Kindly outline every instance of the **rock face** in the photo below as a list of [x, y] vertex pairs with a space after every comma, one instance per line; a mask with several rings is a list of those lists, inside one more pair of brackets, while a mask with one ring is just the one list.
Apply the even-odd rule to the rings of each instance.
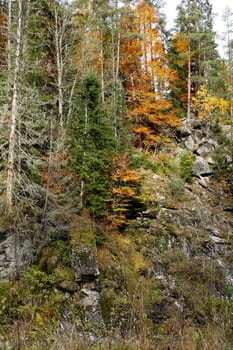
[[[100, 286], [99, 275], [100, 275], [95, 255], [92, 251], [90, 246], [86, 245], [82, 245], [73, 247], [70, 258], [71, 258], [71, 266], [74, 272], [75, 282], [77, 287], [73, 294], [68, 290], [70, 297], [81, 305], [82, 319], [77, 318], [76, 323], [80, 325], [78, 328], [81, 336], [83, 332], [92, 344], [99, 338], [101, 333], [104, 331], [105, 327], [102, 316], [100, 302]], [[72, 322], [70, 316], [69, 318], [70, 311], [66, 310], [65, 314], [61, 321], [62, 328], [67, 329], [72, 329]]]
[[[181, 322], [183, 326], [186, 322], [192, 324], [194, 328], [206, 326], [210, 320], [219, 317], [218, 312], [214, 311], [215, 306], [232, 297], [233, 283], [232, 256], [232, 244], [233, 220], [231, 206], [226, 210], [222, 204], [224, 194], [216, 180], [211, 178], [214, 153], [218, 145], [207, 122], [193, 119], [178, 130], [178, 146], [171, 153], [171, 164], [176, 166], [184, 153], [188, 150], [195, 158], [191, 169], [193, 177], [191, 182], [180, 181], [179, 174], [172, 173], [168, 176], [156, 174], [149, 170], [143, 174], [146, 179], [150, 178], [146, 184], [151, 194], [155, 194], [156, 202], [152, 205], [137, 218], [137, 223], [129, 229], [129, 235], [136, 248], [135, 260], [139, 263], [140, 256], [145, 258], [146, 262], [140, 274], [135, 276], [135, 271], [129, 267], [130, 261], [134, 260], [130, 254], [133, 250], [128, 241], [125, 255], [121, 244], [120, 254], [113, 243], [111, 248], [114, 253], [114, 260], [119, 262], [115, 268], [113, 263], [112, 281], [109, 277], [104, 281], [106, 285], [104, 297], [104, 302], [111, 309], [107, 311], [107, 319], [114, 329], [119, 328], [119, 332], [123, 334], [137, 328], [137, 323], [140, 318], [140, 300], [144, 300], [150, 305], [146, 315], [154, 325], [156, 330], [161, 329], [162, 333], [168, 326], [169, 347], [173, 348], [172, 343], [176, 336], [171, 336], [171, 329]], [[104, 266], [104, 275], [111, 275], [108, 266]], [[125, 277], [126, 294], [122, 286]], [[209, 300], [213, 301], [213, 310], [209, 304]], [[126, 297], [127, 292], [131, 297]]]
[[213, 155], [215, 150], [217, 146], [217, 142], [214, 140], [214, 136], [212, 132], [208, 121], [198, 120], [194, 117], [189, 122], [185, 121], [183, 125], [178, 130], [177, 134], [180, 141], [184, 144], [185, 148], [194, 154], [196, 158], [193, 165], [193, 175], [200, 177], [208, 176], [213, 173], [211, 166], [214, 164]]
[[[206, 325], [213, 315], [218, 322], [219, 312], [212, 315], [211, 303], [217, 302], [213, 309], [217, 308], [222, 300], [230, 299], [233, 288], [232, 251], [232, 236], [233, 228], [232, 205], [224, 206], [221, 201], [224, 195], [211, 180], [213, 157], [217, 144], [206, 121], [192, 119], [189, 123], [185, 123], [177, 132], [178, 144], [173, 154], [175, 159], [181, 159], [182, 154], [188, 150], [195, 158], [190, 170], [194, 176], [190, 182], [178, 177], [181, 173], [161, 175], [150, 170], [150, 182], [146, 189], [155, 194], [155, 198], [125, 232], [114, 232], [99, 252], [100, 271], [97, 262], [97, 253], [94, 248], [86, 243], [94, 240], [82, 238], [82, 233], [89, 233], [84, 224], [75, 221], [74, 233], [80, 233], [74, 241], [69, 236], [70, 229], [69, 222], [63, 220], [59, 211], [52, 214], [47, 222], [46, 229], [52, 237], [48, 245], [41, 249], [42, 253], [38, 265], [48, 276], [56, 277], [60, 273], [58, 280], [52, 288], [63, 295], [62, 306], [62, 315], [57, 333], [69, 334], [74, 333], [79, 337], [88, 338], [89, 344], [94, 344], [106, 333], [132, 338], [145, 329], [143, 335], [147, 334], [146, 325], [156, 333], [168, 338], [169, 344], [165, 344], [166, 348], [177, 347], [174, 338], [182, 332], [185, 325], [193, 325], [195, 337], [198, 333], [194, 327]], [[17, 274], [17, 270], [34, 262], [40, 241], [32, 239], [33, 235], [19, 235], [0, 227], [0, 281], [9, 280]], [[56, 254], [56, 239], [66, 246], [66, 254]], [[176, 328], [178, 319], [181, 328]]]
[[80, 287], [80, 292], [76, 293], [76, 297], [80, 302], [83, 307], [84, 315], [85, 322], [89, 323], [93, 323], [94, 327], [100, 329], [104, 327], [103, 322], [100, 305], [100, 286], [99, 275], [100, 275], [96, 260], [96, 257], [91, 250], [90, 246], [82, 246], [73, 248], [71, 256], [71, 266], [73, 267], [76, 281], [78, 282]]
[[17, 275], [19, 271], [22, 271], [25, 267], [30, 265], [33, 261], [36, 253], [35, 246], [31, 238], [25, 236], [25, 235], [14, 232], [9, 232], [6, 230], [2, 230], [0, 236], [0, 281], [7, 281], [13, 278]]
[[82, 247], [77, 247], [73, 248], [71, 256], [71, 265], [75, 272], [75, 277], [76, 281], [83, 283], [83, 282], [88, 281], [97, 281], [99, 276], [99, 272], [98, 267], [96, 261], [96, 259], [89, 246], [80, 246]]
[[208, 176], [212, 174], [211, 166], [206, 158], [200, 156], [196, 156], [196, 158], [194, 162], [192, 172], [193, 170], [193, 175], [198, 176], [202, 176], [200, 177], [207, 176]]

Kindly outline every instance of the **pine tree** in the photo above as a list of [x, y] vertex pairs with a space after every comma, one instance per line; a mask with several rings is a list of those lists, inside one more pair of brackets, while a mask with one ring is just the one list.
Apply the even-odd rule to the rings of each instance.
[[70, 145], [71, 161], [71, 166], [74, 170], [78, 179], [79, 185], [79, 194], [78, 205], [80, 209], [87, 208], [90, 212], [93, 218], [106, 215], [111, 194], [110, 178], [111, 166], [111, 159], [115, 146], [115, 141], [113, 131], [106, 113], [103, 108], [101, 100], [101, 85], [94, 74], [89, 73], [84, 79], [80, 87], [80, 91], [77, 102], [76, 116], [73, 120], [70, 129], [70, 133], [71, 141]]
[[224, 40], [226, 57], [226, 75], [227, 75], [226, 79], [228, 94], [228, 99], [230, 103], [230, 112], [231, 120], [233, 120], [233, 11], [228, 7], [226, 7], [223, 14], [223, 20], [225, 25], [225, 29], [224, 38], [226, 38], [226, 40]]
[[192, 96], [197, 92], [201, 85], [206, 85], [211, 92], [217, 91], [222, 83], [219, 68], [221, 63], [219, 55], [216, 48], [215, 38], [215, 34], [213, 30], [213, 21], [212, 6], [208, 0], [183, 0], [178, 7], [178, 15], [176, 21], [176, 32], [171, 43], [171, 49], [172, 55], [170, 55], [172, 68], [176, 69], [179, 79], [187, 82], [184, 84], [178, 81], [174, 86], [173, 92], [175, 97], [183, 99], [186, 95], [187, 114], [189, 119], [190, 113]]

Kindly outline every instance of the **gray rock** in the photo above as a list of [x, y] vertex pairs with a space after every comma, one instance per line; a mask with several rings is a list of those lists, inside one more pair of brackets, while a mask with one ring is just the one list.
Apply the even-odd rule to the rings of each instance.
[[96, 262], [96, 258], [95, 256], [92, 252], [90, 247], [88, 246], [82, 246], [80, 247], [74, 247], [72, 251], [71, 258], [71, 265], [74, 270], [75, 274], [75, 278], [77, 282], [78, 281], [95, 280], [99, 275], [99, 270]]
[[196, 150], [197, 146], [197, 145], [194, 139], [190, 134], [185, 142], [185, 147], [186, 145], [187, 149], [193, 152]]
[[195, 161], [194, 162], [192, 171], [193, 173], [193, 175], [200, 176], [206, 176], [212, 174], [213, 172], [207, 160], [199, 156], [197, 156]]
[[196, 120], [192, 120], [191, 123], [191, 127], [194, 129], [201, 129], [202, 128], [202, 124], [203, 124], [201, 120], [199, 119], [194, 119]]
[[211, 164], [213, 164], [213, 160], [211, 156], [213, 153], [216, 146], [214, 142], [205, 141], [207, 142], [202, 142], [196, 150], [196, 155], [197, 153], [200, 157], [205, 158], [211, 159]]
[[189, 126], [188, 125], [184, 125], [180, 127], [177, 130], [177, 134], [179, 138], [184, 138], [190, 135], [191, 135], [191, 130]]
[[35, 248], [33, 245], [32, 241], [28, 238], [21, 236], [19, 236], [13, 233], [9, 233], [5, 238], [0, 244], [0, 280], [4, 280], [7, 281], [11, 279], [16, 275], [17, 275], [19, 271], [22, 271], [24, 267], [31, 264], [35, 256]]
[[202, 177], [198, 178], [198, 181], [197, 181], [200, 186], [206, 189], [209, 189], [209, 185], [210, 179], [209, 177], [202, 178], [204, 177]]

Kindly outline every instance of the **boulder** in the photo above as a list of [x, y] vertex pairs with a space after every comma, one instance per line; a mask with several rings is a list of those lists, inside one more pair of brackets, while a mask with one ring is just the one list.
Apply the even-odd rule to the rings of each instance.
[[190, 151], [193, 152], [196, 150], [197, 146], [197, 144], [194, 139], [191, 135], [189, 135], [186, 140], [185, 143], [186, 148]]
[[195, 161], [194, 162], [192, 170], [193, 175], [198, 176], [207, 176], [213, 173], [213, 172], [208, 161], [208, 160], [205, 159], [199, 156], [197, 156]]
[[195, 153], [201, 157], [204, 158], [208, 158], [208, 162], [211, 164], [215, 163], [214, 162], [211, 156], [213, 153], [217, 145], [213, 140], [203, 140], [198, 146]]
[[176, 132], [177, 132], [177, 136], [180, 138], [184, 138], [189, 136], [192, 133], [190, 127], [188, 125], [184, 124], [184, 125], [178, 128]]
[[71, 255], [71, 265], [74, 270], [75, 276], [76, 281], [85, 282], [85, 281], [89, 281], [97, 279], [100, 273], [97, 265], [96, 258], [91, 249], [89, 246], [81, 246], [77, 247], [73, 247]]
[[21, 271], [21, 273], [24, 269], [24, 267], [30, 265], [33, 261], [35, 257], [35, 248], [33, 245], [32, 241], [28, 238], [18, 235], [15, 233], [9, 233], [5, 238], [0, 244], [0, 280], [4, 280], [7, 281], [13, 278]]

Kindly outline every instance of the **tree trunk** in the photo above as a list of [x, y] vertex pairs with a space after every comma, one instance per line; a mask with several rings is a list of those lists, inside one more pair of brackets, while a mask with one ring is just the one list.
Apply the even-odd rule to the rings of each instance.
[[[84, 127], [83, 144], [83, 161], [82, 166], [85, 166], [86, 160], [86, 145], [87, 139], [86, 141], [87, 136], [88, 118], [88, 109], [86, 104], [85, 109], [85, 123]], [[80, 209], [83, 209], [84, 205], [85, 186], [85, 182], [83, 178], [81, 178], [80, 189]]]
[[11, 30], [12, 12], [12, 7], [11, 0], [8, 0], [8, 15], [7, 32], [7, 60], [8, 70], [12, 69], [11, 68]]
[[56, 51], [57, 71], [57, 77], [58, 97], [58, 112], [60, 125], [63, 126], [63, 67], [62, 46], [62, 33], [59, 27], [59, 22], [57, 9], [55, 4], [55, 47]]
[[22, 0], [18, 0], [18, 19], [17, 32], [16, 45], [15, 64], [13, 89], [12, 106], [11, 111], [10, 130], [9, 143], [8, 166], [7, 179], [6, 198], [6, 202], [7, 206], [11, 211], [13, 204], [13, 198], [14, 176], [15, 150], [16, 136], [16, 125], [18, 110], [18, 83], [20, 68], [20, 54], [22, 42]]
[[187, 120], [190, 121], [191, 105], [191, 57], [190, 42], [189, 42], [188, 59], [188, 85], [187, 89], [188, 87], [187, 102]]
[[101, 29], [101, 41], [100, 58], [101, 75], [101, 99], [103, 104], [105, 101], [105, 93], [104, 89], [105, 91], [104, 76], [104, 57], [103, 40], [103, 32]]

